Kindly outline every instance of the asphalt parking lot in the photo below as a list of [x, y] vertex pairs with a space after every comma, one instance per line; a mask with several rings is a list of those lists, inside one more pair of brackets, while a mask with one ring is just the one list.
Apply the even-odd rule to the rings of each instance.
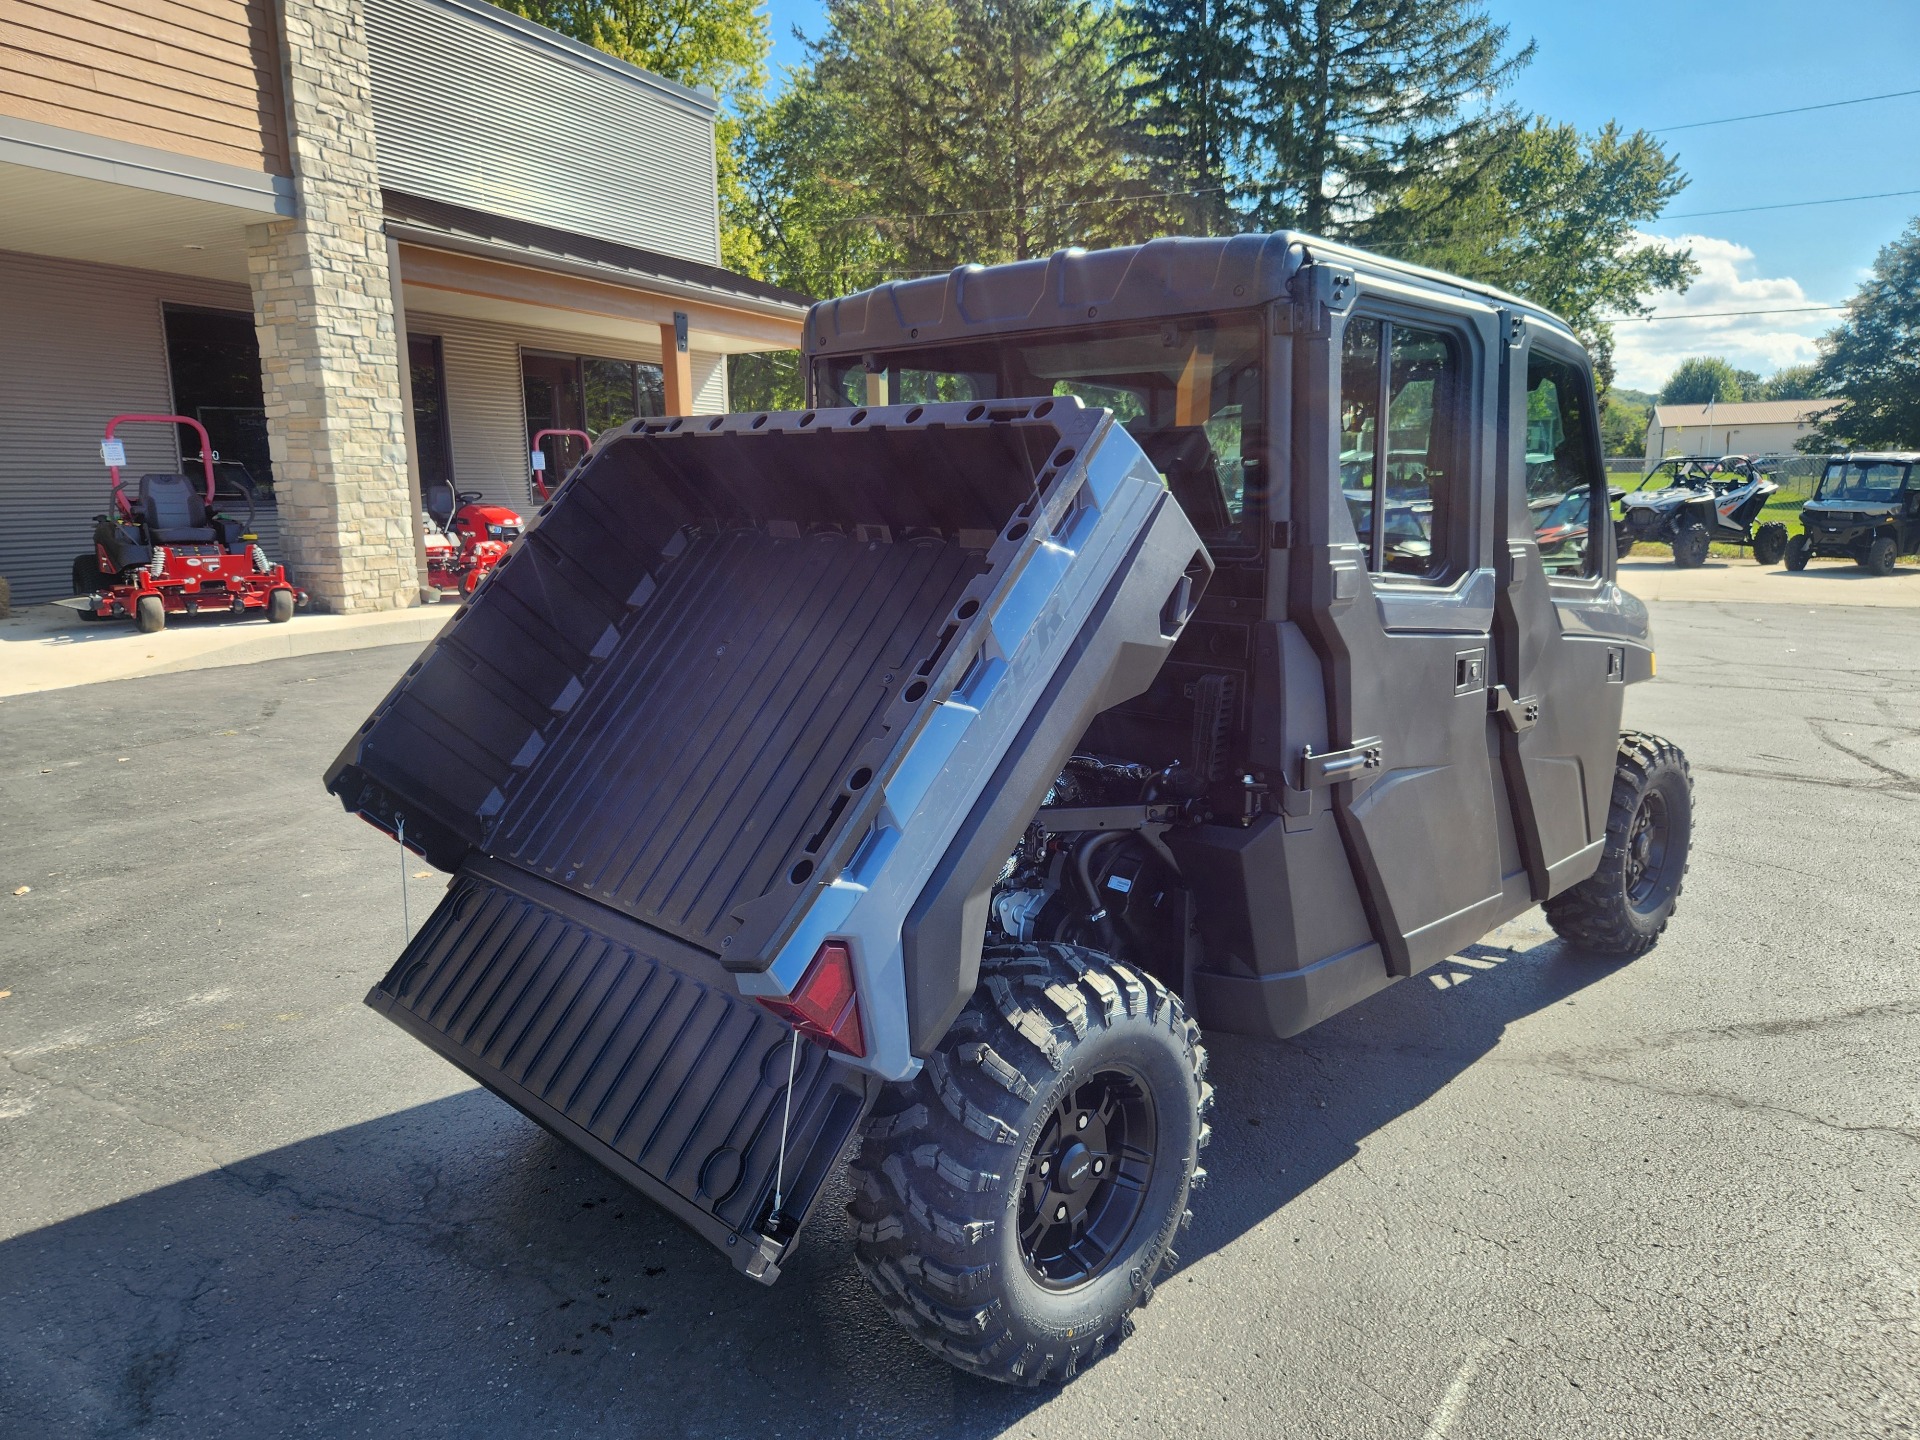
[[[1181, 1263], [1122, 1350], [1061, 1392], [1017, 1393], [955, 1375], [896, 1331], [864, 1289], [831, 1203], [781, 1283], [763, 1291], [592, 1165], [483, 1092], [359, 1003], [402, 940], [399, 855], [320, 791], [319, 773], [413, 652], [401, 646], [90, 686], [0, 701], [0, 1436], [1107, 1436], [1495, 1437], [1913, 1435], [1920, 1417], [1920, 632], [1904, 610], [1696, 603], [1655, 605], [1661, 679], [1629, 695], [1629, 722], [1679, 740], [1695, 766], [1698, 820], [1693, 867], [1673, 930], [1653, 954], [1621, 968], [1567, 955], [1535, 915], [1290, 1044], [1212, 1039], [1216, 1134]], [[416, 925], [445, 881], [406, 878]]]

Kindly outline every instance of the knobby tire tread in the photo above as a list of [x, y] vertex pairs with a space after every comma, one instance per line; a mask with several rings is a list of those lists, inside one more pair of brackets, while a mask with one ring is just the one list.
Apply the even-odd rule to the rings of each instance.
[[[975, 995], [916, 1079], [898, 1087], [866, 1126], [852, 1170], [854, 1197], [850, 1205], [857, 1263], [894, 1319], [940, 1357], [977, 1375], [1027, 1386], [1068, 1379], [1131, 1329], [1130, 1316], [1053, 1348], [1022, 1343], [1004, 1318], [995, 1262], [981, 1251], [1007, 1207], [1005, 1190], [1022, 1182], [1017, 1170], [1024, 1115], [1068, 1064], [1075, 1044], [1097, 1028], [1140, 1022], [1165, 1028], [1189, 1060], [1199, 1095], [1198, 1147], [1210, 1138], [1205, 1118], [1213, 1100], [1199, 1028], [1167, 987], [1141, 970], [1093, 951], [1061, 943], [988, 948]], [[1169, 1249], [1157, 1257], [1141, 1291], [1143, 1304], [1159, 1271], [1176, 1258]], [[1189, 1189], [1201, 1186], [1206, 1172], [1195, 1165]]]
[[1675, 766], [1684, 780], [1691, 804], [1692, 778], [1683, 753], [1669, 741], [1642, 732], [1630, 731], [1620, 734], [1603, 857], [1595, 875], [1546, 902], [1544, 912], [1554, 933], [1580, 949], [1612, 957], [1631, 958], [1645, 953], [1656, 944], [1677, 908], [1691, 856], [1684, 854], [1671, 901], [1658, 926], [1648, 932], [1632, 925], [1624, 912], [1626, 839], [1641, 799], [1662, 767]]

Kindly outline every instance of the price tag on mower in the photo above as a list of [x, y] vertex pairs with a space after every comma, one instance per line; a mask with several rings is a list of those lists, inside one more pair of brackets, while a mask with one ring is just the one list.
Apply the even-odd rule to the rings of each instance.
[[117, 439], [109, 439], [101, 441], [100, 450], [103, 465], [111, 467], [125, 467], [127, 461], [123, 442]]
[[544, 452], [538, 449], [530, 451], [530, 467], [537, 472], [543, 472], [546, 468], [547, 461]]

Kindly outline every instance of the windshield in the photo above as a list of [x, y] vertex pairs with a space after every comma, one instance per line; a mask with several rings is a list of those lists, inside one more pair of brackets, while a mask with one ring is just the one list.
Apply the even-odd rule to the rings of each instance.
[[1249, 520], [1248, 475], [1257, 453], [1262, 416], [1261, 326], [1256, 315], [1236, 314], [1018, 337], [863, 357], [827, 357], [817, 374], [820, 404], [866, 405], [1075, 395], [1088, 406], [1108, 408], [1141, 446], [1209, 545], [1240, 543]]
[[1815, 500], [1894, 504], [1904, 485], [1911, 468], [1909, 464], [1881, 461], [1834, 461], [1827, 465], [1815, 496]]
[[1552, 527], [1579, 525], [1587, 525], [1590, 499], [1588, 491], [1575, 491], [1566, 494], [1537, 520], [1537, 526], [1541, 529]]

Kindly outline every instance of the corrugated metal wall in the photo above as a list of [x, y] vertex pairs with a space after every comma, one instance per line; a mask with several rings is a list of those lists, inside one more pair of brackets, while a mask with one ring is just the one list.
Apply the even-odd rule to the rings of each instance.
[[381, 182], [388, 188], [711, 264], [719, 264], [712, 102], [478, 0], [365, 0]]
[[[659, 364], [659, 346], [432, 314], [415, 303], [408, 306], [407, 322], [410, 335], [441, 338], [453, 468], [457, 489], [481, 491], [489, 500], [517, 506], [527, 505], [526, 436], [520, 360], [521, 349]], [[721, 356], [696, 354], [692, 357], [696, 398], [701, 411], [720, 412], [726, 409], [725, 366]]]
[[[72, 559], [90, 548], [93, 517], [107, 510], [108, 478], [97, 447], [106, 421], [119, 412], [168, 413], [172, 407], [161, 310], [163, 301], [252, 311], [247, 289], [199, 279], [0, 252], [0, 446], [0, 573], [10, 581], [15, 604], [36, 603], [69, 595]], [[124, 431], [131, 475], [178, 468], [179, 458], [170, 428], [140, 425]], [[271, 553], [278, 549], [271, 515], [260, 532]]]

